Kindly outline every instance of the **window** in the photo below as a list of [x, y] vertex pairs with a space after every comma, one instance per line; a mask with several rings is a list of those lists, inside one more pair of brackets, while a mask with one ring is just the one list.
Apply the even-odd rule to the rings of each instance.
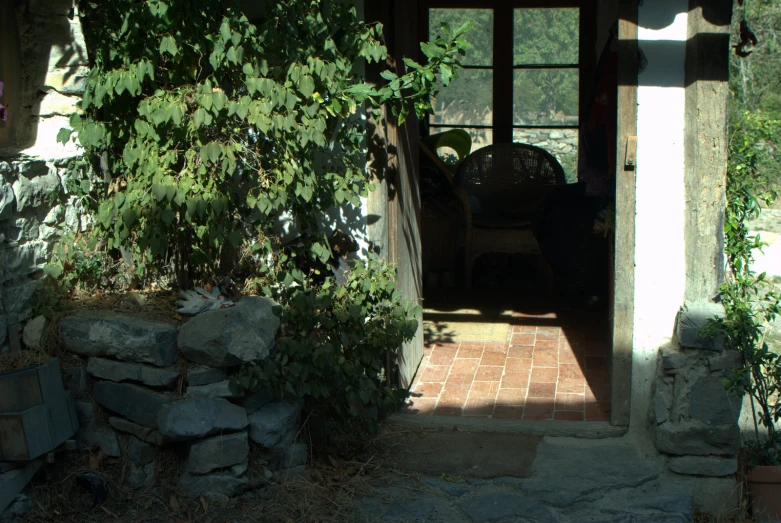
[[516, 142], [527, 143], [544, 148], [555, 155], [566, 171], [569, 182], [577, 177], [578, 131], [581, 96], [581, 83], [585, 75], [582, 38], [584, 18], [591, 11], [574, 2], [509, 1], [489, 0], [474, 3], [467, 0], [430, 0], [422, 12], [428, 38], [435, 38], [443, 21], [455, 27], [472, 20], [476, 27], [466, 36], [475, 47], [467, 55], [459, 78], [439, 94], [434, 103], [435, 114], [428, 118], [432, 133], [458, 127], [469, 132], [473, 140], [473, 150], [494, 143]]

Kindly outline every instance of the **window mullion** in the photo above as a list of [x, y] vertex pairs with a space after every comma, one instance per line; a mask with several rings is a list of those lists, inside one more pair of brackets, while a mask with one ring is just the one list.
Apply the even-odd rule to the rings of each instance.
[[496, 8], [494, 14], [494, 68], [493, 107], [494, 143], [508, 143], [512, 141], [513, 107], [513, 9], [511, 3]]

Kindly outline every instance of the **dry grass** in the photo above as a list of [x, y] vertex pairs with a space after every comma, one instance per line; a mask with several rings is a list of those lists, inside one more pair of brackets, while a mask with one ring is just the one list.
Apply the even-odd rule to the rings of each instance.
[[[390, 428], [369, 441], [342, 441], [339, 449], [310, 456], [306, 476], [283, 478], [277, 482], [267, 482], [263, 475], [265, 460], [257, 450], [253, 450], [247, 475], [251, 485], [245, 493], [225, 503], [211, 502], [204, 499], [186, 499], [178, 487], [179, 465], [182, 461], [182, 449], [161, 450], [157, 458], [158, 475], [155, 487], [133, 491], [124, 485], [131, 465], [126, 459], [110, 459], [101, 453], [75, 452], [60, 455], [56, 462], [40, 473], [31, 485], [33, 511], [27, 520], [33, 523], [57, 522], [66, 523], [87, 523], [113, 521], [133, 523], [215, 523], [219, 522], [244, 523], [266, 522], [273, 523], [339, 523], [357, 521], [355, 501], [371, 493], [375, 485], [384, 486], [402, 474], [388, 467], [384, 456], [389, 455], [402, 434]], [[108, 488], [108, 497], [104, 503], [94, 506], [93, 496], [80, 479], [84, 474], [93, 474], [102, 478]], [[338, 457], [348, 455], [357, 456], [350, 459]]]

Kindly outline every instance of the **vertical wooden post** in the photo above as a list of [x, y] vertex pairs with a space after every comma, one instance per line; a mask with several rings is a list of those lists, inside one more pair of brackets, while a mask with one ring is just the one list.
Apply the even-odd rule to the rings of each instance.
[[636, 135], [637, 123], [637, 76], [638, 51], [637, 40], [638, 0], [624, 0], [619, 3], [618, 13], [619, 19], [617, 138], [615, 232], [613, 319], [613, 348], [611, 382], [612, 403], [611, 410], [611, 425], [629, 425], [633, 340], [634, 300], [635, 216], [635, 166], [627, 164], [627, 140]]
[[687, 202], [685, 211], [686, 277], [685, 299], [691, 301], [709, 301], [713, 299], [724, 279], [724, 221], [728, 151], [727, 128], [727, 115], [729, 56], [729, 32], [732, 8], [732, 0], [689, 0], [688, 35], [685, 64], [685, 197]]

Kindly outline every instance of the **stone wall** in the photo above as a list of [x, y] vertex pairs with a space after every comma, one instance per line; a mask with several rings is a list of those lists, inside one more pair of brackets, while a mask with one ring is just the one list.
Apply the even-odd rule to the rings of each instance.
[[249, 296], [241, 299], [234, 307], [201, 313], [181, 326], [130, 313], [98, 310], [84, 310], [63, 319], [60, 330], [63, 348], [82, 363], [63, 370], [65, 386], [75, 395], [80, 427], [77, 437], [85, 447], [95, 447], [111, 458], [127, 457], [130, 464], [122, 481], [131, 489], [149, 488], [157, 483], [162, 449], [169, 449], [179, 456], [179, 486], [185, 496], [225, 499], [275, 478], [304, 473], [308, 446], [297, 441], [301, 405], [274, 399], [264, 392], [237, 394], [230, 389], [230, 377], [241, 363], [263, 360], [274, 350], [279, 319], [270, 311], [274, 303], [264, 298]]
[[20, 105], [8, 108], [15, 113], [14, 142], [0, 150], [0, 354], [9, 348], [9, 328], [15, 336], [19, 326], [30, 316], [32, 295], [36, 287], [36, 280], [54, 245], [65, 231], [79, 231], [81, 226], [77, 203], [67, 195], [66, 164], [79, 155], [79, 148], [73, 144], [65, 146], [56, 143], [57, 132], [68, 124], [68, 116], [75, 110], [84, 90], [88, 68], [87, 52], [79, 20], [72, 0], [31, 0], [27, 2], [16, 2], [16, 25], [19, 35], [21, 68], [18, 80]]
[[698, 335], [699, 329], [708, 319], [724, 311], [717, 304], [687, 304], [678, 316], [677, 344], [661, 348], [651, 414], [657, 450], [668, 457], [668, 467], [673, 473], [690, 476], [727, 477], [734, 482], [733, 476], [738, 467], [737, 456], [740, 444], [740, 432], [738, 424], [743, 399], [725, 390], [724, 380], [740, 363], [739, 353], [724, 350], [720, 340], [705, 340]]
[[539, 147], [545, 150], [555, 156], [566, 172], [568, 184], [577, 181], [578, 141], [578, 130], [574, 129], [544, 129], [518, 129], [514, 130], [513, 141], [521, 143], [525, 143]]

